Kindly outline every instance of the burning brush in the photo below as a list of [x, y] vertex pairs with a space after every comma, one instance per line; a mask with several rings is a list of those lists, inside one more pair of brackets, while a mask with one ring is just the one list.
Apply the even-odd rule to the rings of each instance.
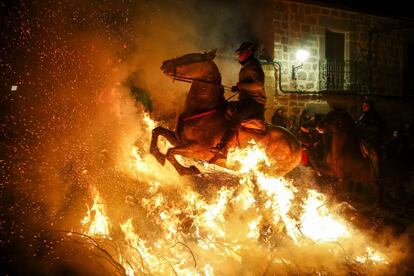
[[[143, 185], [143, 192], [132, 197], [141, 215], [134, 215], [118, 223], [111, 220], [111, 213], [107, 211], [108, 202], [96, 190], [93, 203], [82, 220], [85, 235], [105, 240], [105, 249], [122, 268], [122, 274], [131, 275], [149, 274], [164, 275], [245, 275], [323, 273], [346, 274], [352, 271], [364, 274], [387, 272], [393, 261], [394, 252], [373, 240], [350, 224], [332, 204], [328, 204], [328, 198], [316, 190], [295, 186], [294, 181], [269, 175], [263, 172], [270, 162], [261, 146], [252, 140], [248, 148], [232, 149], [229, 154], [228, 166], [235, 169], [217, 172], [209, 185], [201, 188], [195, 183], [204, 177], [186, 178], [178, 176], [172, 168], [161, 167], [141, 148], [134, 148], [124, 171], [138, 181], [136, 185]], [[238, 184], [222, 183], [223, 174], [237, 180]], [[204, 170], [214, 170], [214, 166], [210, 168], [207, 164], [203, 164]], [[146, 116], [145, 123], [154, 125], [152, 121]]]

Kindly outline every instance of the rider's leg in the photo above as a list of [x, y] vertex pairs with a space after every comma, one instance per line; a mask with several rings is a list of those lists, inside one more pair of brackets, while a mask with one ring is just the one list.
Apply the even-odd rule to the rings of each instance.
[[256, 118], [264, 119], [264, 107], [256, 102], [240, 102], [236, 105], [236, 109], [231, 118], [230, 121], [229, 127], [222, 138], [219, 144], [212, 148], [211, 152], [222, 158], [226, 157], [231, 143], [235, 137], [237, 135], [240, 123], [244, 120], [251, 117]]
[[168, 149], [166, 157], [175, 168], [180, 175], [196, 174], [200, 172], [195, 166], [186, 167], [179, 163], [176, 157], [178, 154], [178, 156], [190, 158], [198, 160], [204, 160], [206, 161], [212, 158], [212, 153], [204, 146], [200, 144], [196, 143], [191, 143], [189, 144], [183, 145]]
[[212, 152], [222, 158], [225, 158], [228, 152], [231, 141], [236, 137], [238, 130], [238, 123], [234, 123], [236, 124], [231, 124], [229, 128], [226, 131], [221, 140], [215, 147], [211, 148], [211, 152]]

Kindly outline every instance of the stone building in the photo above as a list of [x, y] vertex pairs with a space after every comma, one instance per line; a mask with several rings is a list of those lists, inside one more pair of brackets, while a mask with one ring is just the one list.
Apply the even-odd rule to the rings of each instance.
[[[412, 119], [414, 102], [414, 20], [394, 18], [347, 9], [317, 4], [306, 1], [273, 0], [272, 5], [272, 34], [264, 40], [263, 47], [270, 54], [260, 56], [266, 76], [266, 91], [268, 99], [266, 118], [269, 119], [277, 108], [283, 107], [289, 116], [298, 116], [304, 108], [317, 113], [326, 113], [332, 105], [345, 108], [355, 116], [360, 113], [361, 102], [366, 98], [375, 101], [379, 110], [388, 121], [404, 122]], [[305, 61], [298, 60], [297, 53], [302, 54], [309, 55]], [[397, 114], [394, 110], [405, 110]]]

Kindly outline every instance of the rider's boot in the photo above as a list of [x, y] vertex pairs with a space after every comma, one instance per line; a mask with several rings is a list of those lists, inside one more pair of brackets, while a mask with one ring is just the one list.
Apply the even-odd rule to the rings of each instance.
[[229, 148], [229, 146], [230, 142], [234, 139], [236, 135], [238, 130], [237, 127], [230, 127], [226, 132], [219, 143], [214, 147], [210, 148], [210, 152], [214, 153], [217, 157], [224, 158], [226, 158]]

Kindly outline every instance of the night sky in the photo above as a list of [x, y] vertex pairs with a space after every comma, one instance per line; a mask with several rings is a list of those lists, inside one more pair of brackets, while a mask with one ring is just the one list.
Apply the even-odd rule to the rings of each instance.
[[414, 13], [410, 5], [411, 5], [409, 1], [404, 1], [400, 0], [396, 1], [386, 1], [364, 0], [357, 1], [347, 0], [308, 0], [310, 1], [304, 0], [303, 2], [313, 3], [317, 4], [320, 3], [324, 3], [333, 7], [337, 7], [339, 8], [343, 7], [347, 9], [385, 16], [407, 18], [414, 19]]

